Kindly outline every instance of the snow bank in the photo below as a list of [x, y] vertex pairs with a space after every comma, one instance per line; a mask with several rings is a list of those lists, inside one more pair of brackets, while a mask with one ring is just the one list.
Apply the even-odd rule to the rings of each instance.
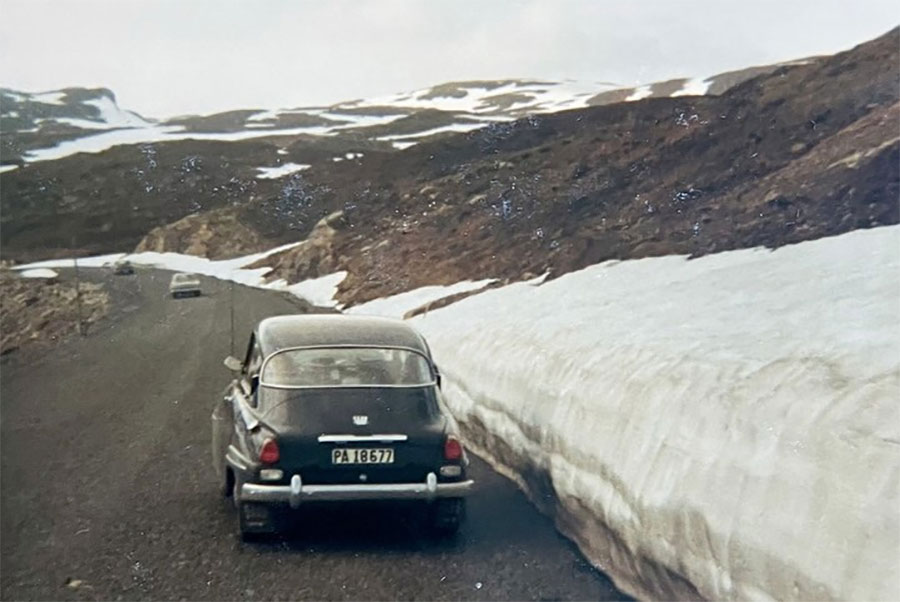
[[347, 275], [347, 271], [340, 271], [335, 273], [291, 285], [284, 285], [288, 291], [297, 296], [307, 300], [311, 304], [321, 307], [338, 307], [338, 303], [334, 298], [337, 292], [337, 288]]
[[389, 297], [375, 300], [349, 308], [345, 313], [353, 314], [374, 315], [401, 318], [408, 312], [455, 294], [474, 291], [484, 288], [495, 281], [495, 279], [486, 279], [478, 281], [463, 281], [452, 285], [444, 286], [436, 285], [423, 287]]
[[6, 164], [8, 165], [0, 165], [0, 173], [3, 173], [8, 172], [14, 170], [18, 168], [18, 165]]
[[[77, 258], [77, 267], [107, 267], [113, 265], [113, 263], [123, 258], [127, 254], [121, 253], [110, 254]], [[52, 259], [48, 260], [40, 261], [13, 267], [12, 269], [21, 270], [25, 270], [43, 268], [71, 268], [75, 267], [75, 260], [71, 259]]]
[[[487, 291], [410, 321], [426, 335], [444, 374], [447, 403], [465, 429], [471, 446], [516, 480], [598, 566], [609, 572], [623, 589], [647, 598], [886, 600], [900, 593], [898, 508], [900, 476], [900, 227], [885, 227], [781, 248], [734, 251], [695, 259], [668, 257], [605, 263], [538, 285], [521, 283]], [[369, 304], [369, 309], [396, 314], [407, 305], [395, 296], [399, 308]]]
[[25, 270], [20, 272], [20, 276], [26, 278], [39, 278], [41, 279], [56, 278], [59, 274], [53, 270], [46, 268], [38, 268], [34, 269]]
[[[130, 254], [123, 253], [81, 258], [76, 259], [79, 267], [109, 267], [119, 260], [126, 259], [135, 265], [141, 265], [182, 272], [194, 273], [231, 281], [251, 287], [288, 291], [314, 305], [322, 307], [336, 307], [337, 303], [333, 298], [339, 285], [346, 276], [346, 272], [339, 272], [316, 279], [290, 285], [282, 279], [267, 282], [266, 277], [273, 268], [268, 267], [250, 268], [246, 267], [272, 255], [296, 246], [302, 243], [290, 243], [267, 251], [231, 259], [214, 261], [201, 257], [176, 253], [145, 252]], [[18, 266], [13, 269], [28, 271], [52, 268], [74, 268], [74, 259], [54, 259]]]

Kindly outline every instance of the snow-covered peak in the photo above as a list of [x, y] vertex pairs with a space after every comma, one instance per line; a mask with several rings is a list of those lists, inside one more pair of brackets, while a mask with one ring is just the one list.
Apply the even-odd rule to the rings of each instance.
[[114, 93], [107, 89], [66, 88], [65, 89], [33, 93], [0, 89], [0, 117], [3, 121], [3, 130], [7, 132], [24, 131], [37, 131], [57, 129], [61, 126], [88, 130], [149, 127], [153, 124], [133, 112], [121, 109], [118, 105]]

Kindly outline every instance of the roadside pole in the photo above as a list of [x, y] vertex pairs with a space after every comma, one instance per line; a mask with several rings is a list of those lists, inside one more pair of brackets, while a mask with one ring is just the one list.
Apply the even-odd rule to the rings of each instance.
[[230, 282], [230, 355], [233, 356], [235, 352], [234, 347], [234, 281], [232, 280], [228, 282]]
[[76, 294], [77, 315], [78, 325], [78, 331], [81, 336], [85, 336], [84, 323], [82, 316], [82, 306], [80, 290], [80, 282], [77, 257], [73, 259], [74, 267]]

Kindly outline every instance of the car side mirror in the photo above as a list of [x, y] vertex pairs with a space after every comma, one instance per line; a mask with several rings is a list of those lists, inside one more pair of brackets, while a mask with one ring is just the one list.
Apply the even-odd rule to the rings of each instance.
[[260, 379], [258, 374], [251, 377], [250, 382], [251, 394], [255, 394], [258, 390]]
[[242, 367], [241, 361], [236, 358], [232, 356], [227, 356], [223, 362], [226, 367], [233, 372], [237, 372], [241, 371]]

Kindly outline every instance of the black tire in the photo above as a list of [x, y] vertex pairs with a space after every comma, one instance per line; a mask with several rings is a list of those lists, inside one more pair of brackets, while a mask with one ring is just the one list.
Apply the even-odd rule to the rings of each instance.
[[221, 489], [222, 497], [227, 498], [232, 497], [234, 493], [235, 481], [234, 473], [230, 468], [226, 468], [225, 473], [225, 477]]
[[428, 516], [428, 521], [431, 532], [435, 535], [441, 537], [452, 537], [458, 532], [465, 519], [466, 511], [466, 500], [463, 498], [447, 498], [435, 501], [429, 509]]

